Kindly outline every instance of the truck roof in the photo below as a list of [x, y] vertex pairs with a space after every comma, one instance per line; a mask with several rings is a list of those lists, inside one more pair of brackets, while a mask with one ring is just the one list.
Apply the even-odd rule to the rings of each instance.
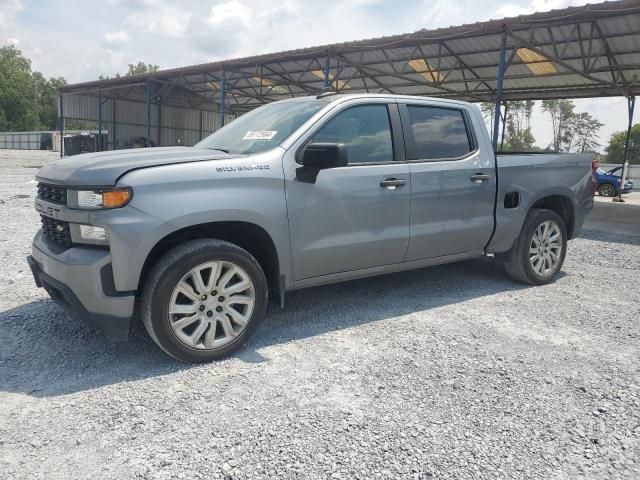
[[439, 103], [465, 105], [469, 105], [470, 102], [450, 99], [446, 99], [434, 97], [391, 94], [367, 93], [339, 93], [330, 91], [326, 91], [314, 96], [307, 96], [291, 98], [277, 101], [279, 102], [305, 102], [322, 100], [328, 103], [345, 101], [357, 98], [381, 98], [410, 101], [418, 99], [423, 100], [427, 100]]

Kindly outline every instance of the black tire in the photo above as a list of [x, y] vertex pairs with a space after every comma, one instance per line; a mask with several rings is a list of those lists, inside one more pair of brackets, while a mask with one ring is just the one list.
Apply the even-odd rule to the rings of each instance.
[[614, 185], [609, 183], [602, 183], [598, 188], [598, 192], [600, 196], [607, 197], [612, 197], [616, 196], [616, 189]]
[[[163, 351], [180, 361], [194, 363], [207, 362], [223, 358], [238, 350], [255, 332], [266, 311], [268, 300], [268, 288], [264, 272], [254, 257], [245, 250], [231, 243], [215, 239], [197, 239], [182, 244], [174, 248], [161, 257], [151, 270], [143, 287], [140, 306], [141, 316], [145, 327], [150, 336]], [[189, 347], [178, 338], [171, 328], [169, 316], [169, 304], [172, 293], [179, 281], [194, 267], [214, 260], [230, 262], [242, 268], [252, 280], [255, 293], [255, 304], [247, 325], [230, 343], [216, 349], [206, 350]]]
[[[496, 255], [503, 262], [506, 270], [510, 277], [520, 282], [535, 285], [540, 285], [547, 284], [555, 280], [563, 265], [566, 254], [567, 246], [567, 238], [566, 227], [562, 218], [556, 212], [546, 209], [531, 209], [527, 215], [524, 222], [523, 227], [511, 250], [503, 254]], [[530, 260], [530, 246], [536, 229], [546, 221], [554, 222], [559, 228], [561, 235], [561, 242], [562, 248], [559, 261], [553, 272], [547, 275], [541, 275], [536, 272], [533, 267]]]

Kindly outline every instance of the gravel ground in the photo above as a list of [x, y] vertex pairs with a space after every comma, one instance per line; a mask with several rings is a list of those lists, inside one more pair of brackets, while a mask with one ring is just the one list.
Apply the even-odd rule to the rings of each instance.
[[291, 293], [284, 312], [274, 306], [253, 340], [233, 358], [203, 366], [180, 365], [161, 353], [141, 331], [127, 343], [114, 344], [61, 311], [34, 284], [24, 260], [39, 222], [32, 207], [34, 167], [54, 155], [0, 151], [0, 477], [9, 479], [246, 478], [511, 478], [640, 478], [640, 347], [638, 287], [640, 280], [640, 237], [588, 231], [570, 244], [563, 275], [554, 285], [533, 288], [514, 283], [489, 259], [468, 262]]

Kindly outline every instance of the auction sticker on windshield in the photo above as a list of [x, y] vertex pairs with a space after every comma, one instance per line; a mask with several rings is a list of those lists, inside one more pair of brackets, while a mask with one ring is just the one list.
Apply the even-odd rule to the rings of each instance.
[[243, 140], [271, 140], [277, 133], [277, 131], [248, 131], [243, 138]]

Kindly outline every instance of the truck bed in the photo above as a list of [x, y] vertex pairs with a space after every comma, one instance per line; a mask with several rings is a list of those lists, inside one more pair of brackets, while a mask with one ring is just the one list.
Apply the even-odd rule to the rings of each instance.
[[532, 153], [512, 153], [498, 154], [496, 159], [498, 183], [495, 212], [496, 230], [487, 248], [487, 252], [498, 253], [508, 251], [520, 232], [526, 213], [534, 205], [551, 201], [568, 202], [573, 213], [573, 222], [568, 227], [569, 238], [575, 237], [580, 231], [585, 215], [593, 206], [591, 165], [594, 154], [550, 153], [530, 152]]

